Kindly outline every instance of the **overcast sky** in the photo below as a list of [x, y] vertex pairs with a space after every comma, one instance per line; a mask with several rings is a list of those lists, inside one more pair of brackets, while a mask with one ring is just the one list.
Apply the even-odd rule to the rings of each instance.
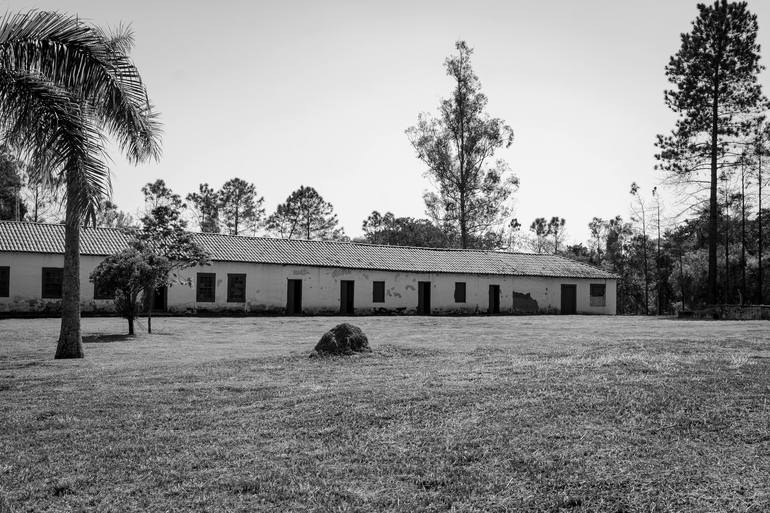
[[[616, 0], [504, 1], [214, 1], [0, 0], [5, 10], [52, 9], [73, 13], [101, 25], [132, 24], [137, 42], [133, 55], [164, 122], [163, 157], [160, 162], [132, 167], [113, 150], [114, 200], [122, 210], [135, 211], [141, 204], [140, 186], [161, 177], [183, 197], [205, 181], [215, 187], [236, 176], [255, 183], [270, 212], [301, 184], [315, 187], [334, 206], [348, 235], [360, 235], [362, 220], [374, 209], [402, 216], [424, 217], [423, 191], [430, 186], [404, 132], [422, 111], [435, 112], [440, 100], [450, 94], [452, 85], [442, 66], [458, 38], [475, 47], [473, 66], [489, 99], [488, 113], [506, 120], [516, 132], [513, 146], [497, 155], [506, 159], [522, 183], [515, 202], [516, 215], [526, 228], [535, 217], [564, 216], [571, 241], [586, 241], [590, 218], [629, 215], [629, 183], [636, 181], [648, 192], [661, 178], [653, 169], [655, 134], [670, 131], [674, 119], [663, 103], [664, 67], [698, 12], [692, 0], [621, 1]], [[770, 0], [753, 1], [748, 5], [759, 17], [762, 50], [770, 48]], [[762, 76], [766, 95], [770, 86], [767, 72]]]

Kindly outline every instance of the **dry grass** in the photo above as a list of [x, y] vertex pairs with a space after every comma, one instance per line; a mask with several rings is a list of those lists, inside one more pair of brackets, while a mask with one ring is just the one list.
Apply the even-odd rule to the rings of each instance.
[[53, 361], [56, 320], [0, 320], [0, 511], [4, 498], [15, 511], [331, 511], [597, 511], [618, 512], [685, 511], [770, 511], [770, 325], [766, 321], [702, 322], [636, 318], [557, 317], [429, 318], [352, 318], [369, 335], [374, 354], [350, 358], [310, 359], [306, 357], [323, 331], [342, 319], [320, 318], [154, 319], [156, 334], [129, 339], [114, 336], [126, 328], [119, 319], [85, 319], [86, 360]]

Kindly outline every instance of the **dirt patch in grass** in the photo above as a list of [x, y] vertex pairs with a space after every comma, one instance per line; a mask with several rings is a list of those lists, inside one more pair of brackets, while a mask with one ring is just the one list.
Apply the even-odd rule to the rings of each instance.
[[[767, 322], [723, 323], [626, 318], [490, 317], [476, 319], [354, 318], [370, 337], [373, 353], [351, 358], [307, 359], [324, 319], [156, 319], [157, 336], [142, 335], [126, 343], [88, 344], [84, 361], [52, 361], [57, 324], [34, 321], [0, 322], [4, 342], [0, 349], [0, 484], [15, 511], [566, 511], [639, 512], [662, 511], [769, 511], [770, 467], [770, 331]], [[85, 319], [86, 335], [109, 333], [109, 319]]]

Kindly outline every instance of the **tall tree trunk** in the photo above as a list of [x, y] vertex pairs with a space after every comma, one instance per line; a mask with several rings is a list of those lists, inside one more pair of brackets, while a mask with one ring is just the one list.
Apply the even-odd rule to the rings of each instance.
[[[648, 259], [647, 249], [646, 222], [646, 214], [643, 210], [643, 261], [644, 283], [644, 311], [645, 315], [649, 315], [649, 302], [648, 298], [649, 286]], [[642, 203], [642, 208], [644, 211], [644, 206]]]
[[[468, 238], [466, 202], [466, 189], [467, 185], [466, 180], [465, 130], [465, 110], [463, 84], [462, 78], [458, 77], [458, 92], [457, 99], [459, 116], [460, 138], [458, 152], [460, 163], [460, 220], [461, 244], [463, 249], [468, 249]], [[462, 64], [462, 51], [460, 57]]]
[[680, 247], [679, 257], [680, 269], [680, 286], [682, 305], [682, 311], [686, 310], [685, 309], [685, 287], [684, 283], [683, 264], [683, 249], [684, 248]]
[[129, 313], [127, 317], [128, 325], [128, 334], [130, 335], [134, 335], [135, 331], [134, 330], [134, 315], [133, 313]]
[[660, 222], [660, 201], [658, 196], [657, 205], [657, 239], [656, 262], [656, 281], [657, 301], [656, 314], [661, 316], [662, 302], [662, 289], [661, 285], [662, 281], [661, 268], [661, 245]]
[[718, 231], [717, 204], [718, 132], [719, 85], [719, 70], [718, 66], [714, 73], [711, 125], [710, 155], [711, 159], [710, 167], [711, 174], [710, 187], [709, 220], [708, 293], [708, 299], [710, 304], [715, 304], [717, 299], [717, 243]]
[[643, 248], [644, 270], [644, 294], [645, 302], [644, 309], [645, 315], [649, 315], [649, 281], [648, 264], [647, 245], [646, 234], [643, 237]]
[[74, 171], [68, 170], [66, 176], [67, 199], [66, 204], [65, 231], [64, 264], [62, 288], [63, 293], [62, 302], [60, 334], [55, 355], [55, 359], [68, 358], [83, 358], [80, 319], [80, 284], [79, 261], [80, 219], [75, 200], [78, 187]]
[[763, 245], [762, 216], [762, 164], [761, 153], [758, 160], [758, 291], [757, 296], [758, 300], [758, 304], [763, 304]]
[[154, 295], [155, 289], [145, 289], [144, 293], [145, 301], [145, 305], [147, 317], [147, 333], [150, 334], [152, 333], [152, 314], [154, 299]]
[[730, 302], [729, 291], [730, 284], [729, 261], [729, 245], [730, 241], [729, 236], [729, 228], [730, 230], [729, 221], [729, 199], [727, 187], [727, 179], [725, 179], [725, 211], [724, 215], [725, 245], [724, 261], [725, 267], [724, 289], [723, 296], [723, 301], [726, 305]]
[[741, 263], [740, 261], [741, 269], [741, 292], [740, 299], [741, 305], [743, 305], [746, 297], [746, 258], [745, 254], [746, 236], [746, 221], [745, 198], [745, 167], [742, 163], [741, 168]]

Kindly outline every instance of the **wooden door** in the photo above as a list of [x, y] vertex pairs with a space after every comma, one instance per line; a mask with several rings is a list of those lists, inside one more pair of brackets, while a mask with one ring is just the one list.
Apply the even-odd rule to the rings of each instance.
[[489, 285], [489, 300], [488, 313], [493, 314], [500, 314], [500, 285]]
[[153, 312], [165, 312], [167, 309], [167, 287], [163, 286], [155, 289], [154, 291], [152, 308]]
[[287, 283], [287, 300], [286, 313], [289, 315], [300, 315], [302, 312], [302, 280], [294, 279], [289, 279]]
[[561, 314], [567, 315], [576, 314], [576, 285], [572, 284], [561, 284]]
[[350, 280], [341, 280], [340, 301], [340, 313], [351, 315], [354, 313], [354, 281]]
[[431, 282], [426, 282], [422, 281], [418, 283], [418, 314], [425, 315], [431, 315]]

